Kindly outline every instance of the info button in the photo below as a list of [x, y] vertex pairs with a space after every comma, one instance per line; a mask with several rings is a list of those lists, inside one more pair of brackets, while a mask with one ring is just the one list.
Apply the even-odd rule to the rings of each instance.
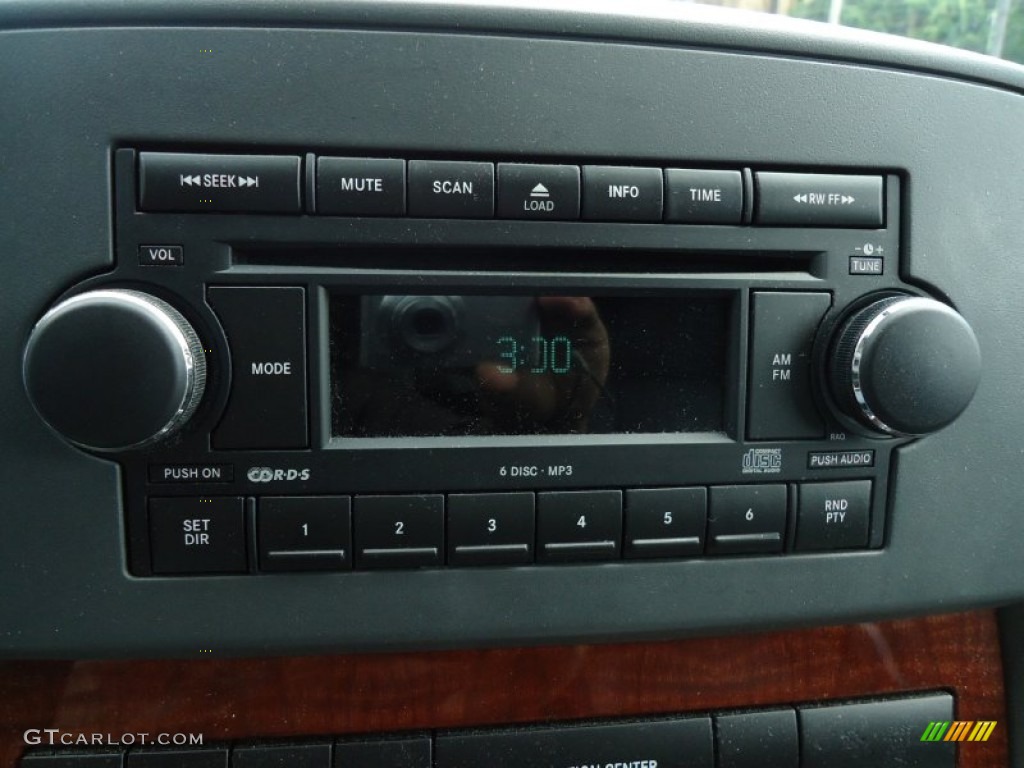
[[583, 218], [590, 220], [654, 222], [662, 221], [664, 191], [662, 170], [658, 168], [601, 166], [584, 166], [583, 171]]

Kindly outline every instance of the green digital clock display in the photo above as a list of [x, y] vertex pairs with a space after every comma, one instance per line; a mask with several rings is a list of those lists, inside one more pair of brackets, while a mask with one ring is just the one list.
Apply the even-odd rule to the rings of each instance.
[[572, 367], [573, 352], [571, 340], [565, 336], [556, 336], [549, 338], [541, 336], [534, 336], [527, 341], [522, 341], [514, 336], [506, 335], [497, 340], [499, 358], [504, 362], [496, 369], [502, 374], [513, 374], [522, 370], [527, 370], [532, 374], [568, 374]]
[[608, 288], [598, 295], [501, 293], [427, 294], [412, 292], [353, 294], [342, 290], [330, 295], [331, 435], [341, 438], [375, 438], [561, 435], [598, 435], [727, 432], [726, 416], [736, 405], [728, 398], [738, 346], [734, 337], [740, 313], [736, 291], [697, 296], [681, 292], [610, 293]]

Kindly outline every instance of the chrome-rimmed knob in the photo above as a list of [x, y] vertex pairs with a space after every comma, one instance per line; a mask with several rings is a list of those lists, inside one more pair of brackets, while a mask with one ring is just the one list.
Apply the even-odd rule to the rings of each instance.
[[835, 403], [842, 412], [870, 432], [890, 436], [919, 436], [938, 431], [956, 419], [971, 402], [980, 380], [981, 358], [978, 341], [968, 322], [949, 306], [930, 298], [901, 294], [882, 297], [855, 312], [840, 325], [832, 343], [828, 381]]
[[143, 448], [172, 436], [192, 417], [203, 395], [206, 378], [206, 360], [201, 341], [189, 322], [168, 302], [137, 290], [115, 288], [94, 290], [68, 298], [47, 311], [32, 330], [24, 355], [24, 381], [30, 400], [44, 421], [69, 441], [84, 448], [104, 452], [118, 452]]

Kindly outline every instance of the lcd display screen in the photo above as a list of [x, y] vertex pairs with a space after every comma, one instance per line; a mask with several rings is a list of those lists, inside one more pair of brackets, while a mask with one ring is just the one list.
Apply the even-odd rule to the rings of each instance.
[[367, 295], [334, 294], [331, 300], [332, 423], [336, 437], [538, 435], [714, 432], [723, 431], [731, 297], [712, 297]]

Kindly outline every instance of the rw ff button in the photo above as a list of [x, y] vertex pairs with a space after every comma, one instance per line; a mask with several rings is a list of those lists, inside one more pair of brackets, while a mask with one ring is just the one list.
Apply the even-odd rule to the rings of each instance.
[[871, 480], [822, 483], [805, 483], [800, 486], [797, 525], [796, 549], [803, 551], [819, 551], [865, 547], [868, 543], [871, 499]]

